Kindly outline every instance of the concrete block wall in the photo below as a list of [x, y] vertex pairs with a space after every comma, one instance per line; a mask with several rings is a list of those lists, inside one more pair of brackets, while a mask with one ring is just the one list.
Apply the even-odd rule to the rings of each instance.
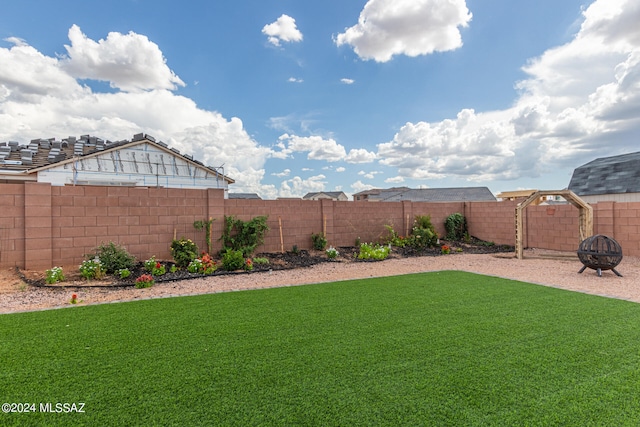
[[[74, 268], [100, 244], [112, 241], [124, 246], [141, 261], [154, 255], [160, 259], [171, 259], [170, 244], [173, 238], [185, 237], [194, 240], [202, 252], [207, 249], [205, 231], [195, 230], [194, 221], [213, 219], [212, 236], [213, 252], [220, 250], [225, 216], [234, 216], [246, 221], [261, 215], [267, 215], [270, 230], [258, 252], [290, 251], [294, 245], [301, 249], [311, 249], [311, 233], [326, 232], [328, 244], [335, 246], [352, 246], [358, 237], [363, 242], [377, 242], [389, 235], [385, 225], [391, 225], [399, 235], [407, 235], [417, 215], [429, 215], [439, 234], [445, 236], [444, 220], [452, 213], [461, 212], [467, 219], [470, 235], [499, 244], [515, 245], [515, 202], [457, 202], [453, 203], [401, 202], [340, 202], [328, 200], [315, 201], [296, 199], [272, 200], [225, 200], [222, 189], [199, 190], [82, 186], [51, 187], [48, 183], [0, 184], [0, 268], [17, 266], [24, 269], [43, 270], [56, 265]], [[524, 210], [524, 241], [526, 247], [574, 251], [578, 244], [578, 209], [570, 205], [530, 206]], [[594, 233], [610, 235], [620, 242], [626, 255], [640, 256], [640, 202], [601, 202], [594, 205]]]

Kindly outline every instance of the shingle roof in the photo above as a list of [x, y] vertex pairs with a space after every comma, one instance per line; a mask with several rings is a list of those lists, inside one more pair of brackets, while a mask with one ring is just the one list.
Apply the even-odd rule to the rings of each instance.
[[260, 199], [261, 201], [261, 197], [258, 194], [254, 193], [228, 193], [229, 200], [230, 199]]
[[323, 194], [331, 198], [337, 199], [341, 196], [347, 196], [341, 191], [333, 191], [335, 192], [327, 191], [329, 192], [322, 191], [324, 192], [313, 192], [307, 193], [304, 197], [303, 195], [303, 199], [310, 199], [319, 195]]
[[640, 193], [640, 152], [636, 152], [629, 154], [600, 158], [594, 160], [575, 169], [568, 188], [579, 196], [607, 194]]
[[400, 201], [404, 200], [438, 202], [461, 201], [496, 201], [495, 197], [487, 187], [458, 187], [456, 188], [436, 188], [420, 189], [394, 188], [386, 190], [383, 189], [374, 191], [370, 190], [366, 193], [369, 194], [368, 200], [389, 201]]

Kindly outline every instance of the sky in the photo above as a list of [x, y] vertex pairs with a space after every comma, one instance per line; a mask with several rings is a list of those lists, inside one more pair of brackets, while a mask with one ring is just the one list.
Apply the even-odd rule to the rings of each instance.
[[309, 192], [344, 191], [348, 196], [367, 189], [396, 187], [427, 188], [486, 186], [494, 193], [522, 189], [554, 190], [567, 188], [573, 169], [596, 158], [640, 151], [640, 3], [636, 0], [540, 0], [532, 3], [509, 0], [229, 0], [201, 1], [145, 0], [75, 1], [24, 0], [4, 3], [0, 15], [0, 140], [28, 143], [31, 139], [91, 135], [116, 142], [142, 132], [223, 171], [236, 181], [228, 191], [258, 193], [262, 198], [301, 197]]

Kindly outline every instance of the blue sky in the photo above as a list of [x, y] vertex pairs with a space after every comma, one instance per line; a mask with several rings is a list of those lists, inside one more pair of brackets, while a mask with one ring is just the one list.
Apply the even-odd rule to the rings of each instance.
[[224, 164], [225, 172], [237, 181], [230, 192], [258, 192], [263, 198], [298, 197], [313, 191], [343, 191], [349, 195], [369, 188], [487, 186], [495, 193], [523, 188], [560, 189], [568, 185], [573, 169], [595, 158], [639, 150], [640, 123], [640, 7], [635, 0], [558, 1], [518, 2], [503, 0], [333, 0], [315, 1], [269, 0], [201, 1], [44, 1], [24, 0], [3, 5], [0, 21], [0, 141], [92, 134], [110, 140], [130, 139], [135, 133], [145, 132], [215, 167]]

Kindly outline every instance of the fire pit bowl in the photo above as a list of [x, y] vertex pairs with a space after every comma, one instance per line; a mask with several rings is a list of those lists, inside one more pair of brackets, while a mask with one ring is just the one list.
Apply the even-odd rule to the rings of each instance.
[[623, 256], [621, 247], [618, 242], [614, 239], [604, 235], [594, 235], [587, 238], [581, 242], [577, 251], [578, 258], [584, 266], [578, 273], [582, 273], [587, 267], [596, 270], [599, 277], [602, 277], [602, 270], [612, 270], [618, 276], [623, 277], [615, 268], [621, 261]]

